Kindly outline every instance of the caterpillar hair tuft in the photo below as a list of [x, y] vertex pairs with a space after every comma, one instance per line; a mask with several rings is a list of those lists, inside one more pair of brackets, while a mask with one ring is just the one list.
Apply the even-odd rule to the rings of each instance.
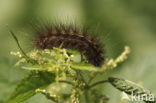
[[95, 38], [87, 36], [89, 35], [87, 29], [79, 29], [75, 26], [71, 25], [69, 26], [61, 24], [59, 25], [52, 25], [42, 26], [41, 28], [37, 29], [36, 33], [35, 42], [35, 46], [40, 49], [48, 49], [54, 47], [60, 47], [58, 46], [62, 45], [62, 48], [72, 49], [77, 50], [84, 55], [85, 55], [89, 63], [93, 64], [95, 66], [100, 66], [103, 64], [104, 60], [104, 55], [103, 57], [104, 52], [102, 46]]

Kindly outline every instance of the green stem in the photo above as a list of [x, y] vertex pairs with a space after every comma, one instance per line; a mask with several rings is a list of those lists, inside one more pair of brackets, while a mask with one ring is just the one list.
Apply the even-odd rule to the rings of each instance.
[[83, 76], [81, 71], [73, 68], [73, 70], [75, 70], [77, 74], [77, 75], [82, 81], [83, 82], [86, 84], [88, 84], [85, 80], [84, 76]]
[[93, 75], [92, 78], [91, 76], [88, 82], [89, 85], [91, 82], [94, 78]]
[[88, 89], [86, 89], [85, 94], [85, 99], [86, 103], [89, 103], [88, 94]]
[[107, 80], [104, 80], [96, 82], [89, 86], [89, 89], [100, 84], [106, 83], [110, 81]]
[[66, 83], [72, 85], [73, 85], [73, 83], [69, 81], [61, 80], [58, 82], [62, 83]]
[[89, 85], [92, 81], [97, 75], [98, 74], [93, 74], [95, 75], [91, 75], [90, 79], [89, 79], [88, 83]]
[[81, 62], [85, 61], [84, 60], [82, 52], [80, 55], [81, 55]]
[[23, 55], [27, 58], [29, 58], [26, 54], [21, 47], [17, 38], [13, 32], [13, 31], [10, 30], [9, 32], [11, 33], [17, 44], [19, 48]]
[[87, 85], [87, 82], [85, 80], [84, 76], [83, 76], [81, 71], [79, 71], [79, 75], [80, 75], [82, 81]]
[[15, 40], [18, 46], [18, 47], [24, 56], [27, 60], [28, 62], [29, 60], [32, 64], [36, 63], [29, 58], [21, 47], [19, 42], [17, 38], [12, 30], [9, 30], [9, 31]]

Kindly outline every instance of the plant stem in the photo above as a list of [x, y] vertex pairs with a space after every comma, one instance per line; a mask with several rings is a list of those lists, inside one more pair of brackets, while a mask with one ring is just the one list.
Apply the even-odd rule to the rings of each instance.
[[73, 83], [69, 81], [61, 80], [58, 82], [62, 83], [66, 83], [72, 85], [73, 85]]
[[88, 83], [86, 82], [84, 77], [81, 71], [77, 70], [75, 70], [77, 74], [77, 76], [79, 76], [83, 83], [84, 82], [86, 84]]
[[82, 52], [80, 55], [81, 55], [81, 62], [85, 61], [84, 60]]
[[30, 63], [35, 64], [37, 62], [33, 60], [28, 56], [27, 55], [24, 51], [20, 45], [20, 44], [17, 38], [12, 30], [9, 30], [9, 31], [16, 42], [18, 47], [22, 53], [24, 57], [25, 57], [27, 61], [30, 61]]
[[85, 99], [86, 103], [89, 103], [88, 94], [88, 89], [86, 89], [85, 94]]
[[87, 83], [85, 80], [84, 76], [83, 76], [81, 71], [79, 71], [79, 74], [82, 80], [86, 85]]
[[100, 84], [107, 83], [109, 81], [107, 80], [104, 80], [96, 82], [89, 86], [89, 89], [95, 86]]
[[94, 77], [92, 74], [88, 82], [89, 85], [92, 81], [97, 75], [98, 74], [94, 74]]
[[91, 81], [95, 78], [93, 76], [91, 77], [90, 78], [88, 82], [88, 84], [92, 82]]
[[13, 32], [13, 31], [10, 30], [9, 32], [10, 32], [12, 36], [15, 40], [20, 50], [26, 58], [29, 58], [26, 54], [21, 47], [17, 38]]

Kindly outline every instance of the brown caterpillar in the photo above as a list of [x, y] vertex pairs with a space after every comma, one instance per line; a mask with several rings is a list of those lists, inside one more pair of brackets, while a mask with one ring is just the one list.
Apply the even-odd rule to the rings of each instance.
[[40, 49], [46, 49], [54, 47], [59, 47], [61, 44], [63, 48], [64, 48], [77, 50], [84, 55], [85, 55], [89, 63], [93, 64], [95, 66], [101, 66], [103, 64], [104, 60], [103, 51], [102, 47], [99, 42], [94, 39], [95, 38], [90, 38], [89, 39], [87, 30], [83, 29], [83, 30], [76, 29], [78, 28], [75, 26], [68, 26], [62, 25], [56, 26], [56, 25], [54, 26], [46, 26], [39, 29], [36, 33], [37, 34], [35, 42], [36, 47]]

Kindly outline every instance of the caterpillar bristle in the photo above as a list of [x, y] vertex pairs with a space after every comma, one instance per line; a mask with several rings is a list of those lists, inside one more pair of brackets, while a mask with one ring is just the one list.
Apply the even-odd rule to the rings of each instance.
[[68, 26], [64, 24], [59, 24], [61, 25], [47, 25], [40, 28], [40, 30], [37, 30], [35, 39], [36, 43], [35, 44], [37, 48], [42, 49], [46, 49], [54, 47], [60, 47], [58, 46], [62, 45], [62, 48], [73, 49], [77, 50], [83, 54], [84, 55], [85, 55], [89, 63], [93, 64], [95, 66], [100, 66], [103, 64], [104, 60], [104, 55], [103, 57], [104, 52], [102, 47], [100, 43], [97, 40], [96, 42], [96, 38], [89, 37], [89, 31], [88, 33], [87, 29], [81, 29], [81, 30], [76, 27], [76, 25], [70, 25]]

